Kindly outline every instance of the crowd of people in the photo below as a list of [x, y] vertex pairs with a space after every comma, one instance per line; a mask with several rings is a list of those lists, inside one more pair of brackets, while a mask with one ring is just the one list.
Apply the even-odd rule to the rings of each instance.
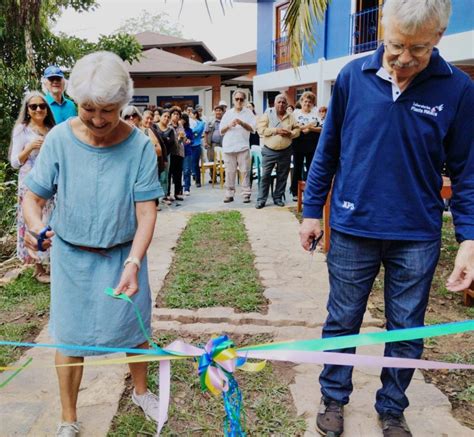
[[[300, 156], [299, 150], [290, 147], [296, 137], [310, 131], [320, 131], [320, 118], [304, 119], [308, 94], [314, 106], [315, 95], [306, 92], [301, 99], [301, 120], [287, 110], [287, 99], [283, 94], [275, 99], [275, 109], [270, 109], [261, 117], [257, 117], [253, 103], [247, 101], [247, 92], [235, 90], [231, 109], [223, 100], [213, 108], [213, 116], [207, 119], [201, 106], [181, 108], [177, 106], [151, 107], [143, 111], [129, 104], [133, 94], [132, 81], [117, 56], [107, 52], [97, 52], [79, 60], [71, 73], [68, 85], [63, 71], [53, 64], [44, 70], [41, 91], [28, 92], [24, 97], [13, 132], [9, 155], [12, 166], [18, 170], [17, 253], [22, 262], [35, 265], [35, 279], [51, 285], [50, 333], [58, 344], [95, 344], [136, 348], [147, 347], [146, 339], [135, 329], [133, 309], [110, 300], [101, 291], [112, 284], [118, 292], [133, 296], [149, 328], [151, 307], [145, 254], [152, 237], [157, 212], [161, 204], [178, 206], [191, 192], [191, 187], [200, 188], [203, 177], [200, 163], [214, 161], [216, 148], [221, 148], [225, 169], [225, 203], [234, 202], [236, 180], [239, 176], [244, 204], [250, 202], [251, 147], [262, 151], [263, 167], [257, 208], [261, 208], [263, 199], [268, 193], [268, 179], [275, 165], [278, 173], [274, 202], [281, 206], [289, 171], [291, 155]], [[82, 367], [62, 367], [57, 370], [61, 397], [63, 423], [58, 426], [58, 435], [76, 435], [78, 431], [76, 404], [82, 372]], [[157, 399], [146, 387], [146, 364], [137, 363], [129, 365], [135, 387], [131, 398], [150, 418], [158, 419]], [[56, 364], [79, 364], [89, 352], [57, 350]], [[304, 155], [296, 179], [303, 176], [303, 159], [309, 168], [311, 156]], [[285, 128], [289, 119], [294, 129], [289, 136]], [[209, 177], [211, 181], [218, 177], [211, 165]], [[89, 318], [78, 318], [73, 315], [82, 312], [90, 314]], [[312, 148], [316, 148], [317, 136], [313, 136]], [[65, 96], [66, 85], [70, 98]]]
[[[274, 191], [273, 200], [276, 205], [283, 206], [291, 161], [293, 165], [290, 193], [296, 201], [298, 181], [305, 178], [314, 155], [327, 109], [321, 106], [318, 113], [315, 109], [316, 96], [310, 92], [304, 92], [294, 110], [287, 102], [287, 97], [283, 94], [276, 97], [274, 107], [267, 110], [261, 117], [257, 117], [254, 104], [247, 101], [247, 93], [238, 90], [233, 93], [233, 106], [227, 110], [227, 103], [222, 100], [213, 109], [212, 117], [205, 116], [201, 105], [181, 107], [169, 104], [164, 107], [150, 107], [142, 111], [134, 105], [126, 105], [121, 111], [121, 119], [131, 126], [140, 130], [149, 138], [155, 149], [159, 179], [164, 195], [155, 201], [160, 211], [159, 203], [178, 206], [186, 197], [191, 195], [191, 187], [200, 188], [202, 183], [201, 163], [214, 162], [216, 147], [222, 148], [225, 173], [225, 191], [223, 203], [234, 202], [236, 178], [240, 178], [243, 203], [250, 203], [251, 192], [250, 179], [251, 165], [250, 150], [258, 150], [262, 157], [262, 173], [256, 206], [260, 210], [265, 204], [272, 179], [276, 173], [276, 187]], [[25, 96], [12, 136], [10, 159], [13, 167], [19, 169], [17, 226], [17, 254], [24, 263], [35, 263], [35, 276], [39, 282], [49, 282], [49, 277], [44, 265], [48, 260], [48, 252], [39, 255], [30, 253], [24, 245], [25, 228], [21, 205], [25, 191], [24, 179], [33, 167], [46, 134], [52, 127], [77, 115], [76, 103], [65, 97], [66, 81], [63, 70], [53, 65], [45, 69], [42, 80], [43, 92], [33, 92]], [[53, 199], [45, 207], [44, 214], [47, 222], [53, 207]], [[214, 181], [218, 176], [210, 165], [209, 170], [209, 182]], [[290, 136], [284, 128], [289, 122], [294, 128]]]
[[[178, 205], [203, 181], [200, 163], [215, 160], [218, 148], [222, 148], [225, 171], [224, 203], [234, 202], [238, 176], [244, 204], [251, 202], [251, 149], [260, 151], [263, 165], [255, 208], [265, 208], [273, 178], [277, 183], [272, 191], [274, 205], [284, 206], [286, 185], [293, 161], [293, 176], [289, 191], [295, 197], [299, 181], [307, 176], [304, 204], [304, 218], [300, 232], [301, 245], [308, 251], [321, 235], [320, 219], [328, 193], [332, 190], [331, 217], [331, 247], [328, 257], [329, 283], [328, 317], [323, 329], [323, 338], [359, 333], [370, 290], [382, 263], [385, 267], [385, 304], [388, 330], [423, 326], [433, 272], [439, 257], [443, 203], [439, 193], [443, 163], [449, 170], [453, 188], [452, 213], [460, 246], [453, 271], [445, 286], [453, 292], [467, 288], [474, 279], [474, 171], [472, 108], [474, 104], [473, 81], [445, 61], [435, 47], [449, 23], [450, 0], [433, 0], [423, 3], [386, 0], [383, 10], [384, 42], [373, 54], [348, 63], [338, 76], [329, 108], [315, 108], [316, 95], [306, 91], [293, 108], [285, 94], [277, 95], [273, 106], [258, 117], [244, 90], [235, 90], [230, 108], [222, 101], [214, 107], [212, 119], [205, 116], [202, 107], [152, 107], [142, 112], [129, 104], [133, 96], [133, 83], [120, 58], [109, 52], [92, 53], [79, 60], [71, 72], [66, 99], [64, 73], [54, 65], [44, 71], [43, 90], [26, 93], [12, 136], [10, 161], [19, 170], [18, 255], [24, 262], [35, 264], [35, 277], [42, 282], [51, 282], [50, 334], [58, 344], [145, 348], [149, 346], [135, 319], [134, 308], [103, 294], [107, 286], [134, 299], [147, 329], [151, 330], [151, 300], [146, 253], [152, 238], [159, 204]], [[407, 437], [412, 436], [403, 414], [409, 403], [406, 393], [414, 372], [410, 369], [383, 369], [375, 403], [385, 437]], [[323, 435], [340, 436], [344, 429], [343, 409], [352, 393], [352, 367], [326, 365], [320, 376], [322, 398], [316, 426]], [[83, 368], [79, 366], [57, 367], [62, 414], [57, 436], [78, 436], [77, 403]], [[131, 398], [152, 420], [158, 420], [158, 399], [146, 386], [147, 363], [131, 363], [130, 368], [134, 387]], [[393, 357], [420, 358], [423, 348], [421, 341], [387, 343], [384, 355]], [[57, 349], [55, 361], [59, 365], [81, 364], [85, 356], [101, 352]], [[420, 113], [417, 101], [437, 110]], [[51, 254], [51, 278], [47, 275], [48, 250]], [[354, 347], [340, 352], [355, 353]], [[217, 178], [211, 167], [210, 179]]]

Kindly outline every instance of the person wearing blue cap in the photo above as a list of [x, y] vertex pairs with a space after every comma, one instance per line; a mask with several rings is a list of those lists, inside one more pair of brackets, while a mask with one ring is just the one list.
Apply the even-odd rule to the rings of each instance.
[[42, 87], [45, 94], [47, 102], [53, 113], [56, 124], [58, 124], [66, 120], [71, 117], [75, 117], [77, 114], [77, 110], [75, 104], [64, 96], [64, 91], [66, 86], [66, 82], [63, 71], [58, 66], [50, 65], [44, 71], [42, 82]]

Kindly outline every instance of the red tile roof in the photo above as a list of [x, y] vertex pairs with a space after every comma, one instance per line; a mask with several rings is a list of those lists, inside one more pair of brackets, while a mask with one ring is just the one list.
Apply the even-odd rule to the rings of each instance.
[[153, 48], [142, 52], [142, 56], [139, 62], [136, 61], [131, 64], [127, 62], [125, 64], [131, 75], [139, 75], [168, 76], [171, 74], [182, 75], [200, 75], [204, 74], [211, 75], [219, 75], [227, 77], [236, 77], [241, 75], [247, 71], [243, 70], [238, 70], [216, 66], [211, 63], [205, 64], [159, 49]]
[[190, 40], [149, 31], [145, 31], [134, 35], [138, 42], [142, 45], [144, 49], [171, 47], [194, 47], [201, 56], [204, 62], [217, 60], [215, 56], [209, 48], [201, 41]]
[[250, 65], [255, 64], [256, 66], [257, 60], [257, 51], [255, 50], [246, 52], [226, 58], [218, 60], [211, 64], [226, 67], [231, 67], [245, 65]]

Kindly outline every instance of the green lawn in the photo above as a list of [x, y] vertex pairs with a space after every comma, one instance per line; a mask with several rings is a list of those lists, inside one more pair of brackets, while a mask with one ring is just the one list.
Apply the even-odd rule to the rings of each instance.
[[237, 310], [246, 312], [253, 311], [259, 311], [266, 302], [263, 293], [263, 289], [254, 266], [254, 257], [249, 243], [241, 214], [235, 211], [224, 212], [195, 214], [190, 220], [177, 245], [174, 260], [160, 295], [159, 305], [174, 308], [199, 308], [215, 306], [233, 307]]
[[[41, 284], [34, 279], [32, 269], [28, 269], [20, 276], [15, 280], [4, 286], [0, 287], [0, 339], [10, 341], [22, 341], [33, 340], [45, 322], [49, 311], [49, 304], [50, 294], [49, 285]], [[5, 366], [13, 362], [18, 359], [24, 350], [24, 348], [0, 347], [0, 366]]]

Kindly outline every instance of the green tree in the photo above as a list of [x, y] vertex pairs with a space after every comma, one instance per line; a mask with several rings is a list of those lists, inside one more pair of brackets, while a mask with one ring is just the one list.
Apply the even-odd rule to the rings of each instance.
[[115, 32], [121, 33], [136, 34], [141, 32], [148, 31], [178, 37], [182, 37], [181, 26], [171, 21], [168, 13], [164, 12], [156, 15], [152, 15], [143, 8], [139, 16], [130, 18], [124, 21], [122, 25]]
[[64, 9], [69, 7], [81, 12], [97, 7], [95, 0], [0, 0], [0, 46], [2, 50], [0, 61], [0, 225], [0, 237], [11, 230], [14, 216], [15, 191], [12, 187], [16, 178], [16, 172], [7, 164], [10, 139], [14, 123], [19, 111], [21, 101], [26, 90], [40, 89], [40, 78], [44, 69], [49, 65], [55, 64], [69, 70], [81, 56], [97, 50], [109, 50], [115, 52], [123, 59], [131, 62], [139, 58], [142, 48], [133, 36], [121, 34], [100, 37], [98, 43], [92, 43], [83, 39], [62, 34], [54, 35], [50, 29]]

